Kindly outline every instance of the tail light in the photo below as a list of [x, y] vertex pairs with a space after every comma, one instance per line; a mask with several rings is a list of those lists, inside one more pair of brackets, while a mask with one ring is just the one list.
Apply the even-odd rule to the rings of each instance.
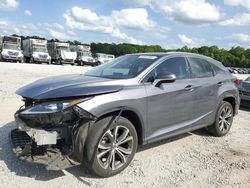
[[240, 80], [239, 79], [235, 79], [234, 82], [236, 86], [239, 86], [240, 84]]

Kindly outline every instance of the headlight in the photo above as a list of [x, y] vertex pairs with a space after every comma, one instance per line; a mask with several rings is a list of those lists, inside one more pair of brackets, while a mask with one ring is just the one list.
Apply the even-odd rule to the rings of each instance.
[[91, 99], [89, 98], [83, 98], [85, 99], [80, 99], [68, 101], [62, 101], [50, 102], [38, 104], [25, 110], [20, 113], [22, 114], [35, 114], [50, 113], [54, 113], [62, 111], [77, 104], [85, 101]]

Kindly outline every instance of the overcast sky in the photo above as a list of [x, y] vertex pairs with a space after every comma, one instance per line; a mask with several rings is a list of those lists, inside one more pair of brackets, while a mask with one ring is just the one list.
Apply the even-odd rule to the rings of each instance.
[[181, 47], [185, 45], [192, 47], [204, 45], [218, 45], [219, 47], [228, 48], [239, 45], [248, 48], [250, 47], [250, 0], [35, 0], [31, 1], [19, 0], [0, 0], [0, 35], [10, 34], [29, 35], [37, 35], [48, 38], [57, 38], [61, 40], [78, 40], [85, 43], [96, 42], [106, 42], [144, 44], [158, 44], [165, 48], [174, 48]]

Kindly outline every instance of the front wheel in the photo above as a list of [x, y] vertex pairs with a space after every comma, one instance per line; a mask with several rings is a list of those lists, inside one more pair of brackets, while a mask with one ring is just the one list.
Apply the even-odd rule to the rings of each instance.
[[226, 135], [229, 131], [232, 125], [233, 119], [233, 109], [232, 105], [228, 102], [224, 101], [222, 101], [218, 111], [217, 112], [215, 123], [207, 129], [215, 136], [220, 137]]
[[86, 148], [87, 156], [85, 161], [88, 165], [90, 169], [97, 175], [101, 177], [109, 177], [118, 174], [128, 166], [132, 160], [137, 149], [138, 142], [137, 135], [136, 131], [132, 123], [127, 119], [121, 116], [116, 123], [112, 122], [113, 117], [108, 117], [98, 121], [94, 126], [88, 138]]

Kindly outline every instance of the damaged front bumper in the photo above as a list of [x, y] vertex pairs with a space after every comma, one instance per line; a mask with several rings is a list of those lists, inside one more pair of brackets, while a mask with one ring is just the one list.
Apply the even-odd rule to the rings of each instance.
[[95, 121], [95, 117], [82, 109], [76, 105], [75, 105], [59, 112], [51, 113], [45, 113], [25, 114], [21, 113], [28, 108], [26, 108], [16, 111], [15, 118], [17, 129], [11, 130], [11, 138], [13, 145], [13, 150], [20, 159], [30, 162], [34, 162], [46, 165], [47, 170], [60, 170], [82, 162], [84, 145], [90, 125]]

